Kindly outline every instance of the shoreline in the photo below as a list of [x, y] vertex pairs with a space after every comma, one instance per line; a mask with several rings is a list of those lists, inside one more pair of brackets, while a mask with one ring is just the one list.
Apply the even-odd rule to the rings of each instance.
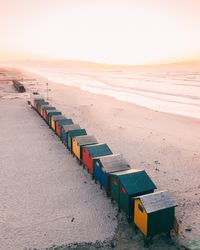
[[[110, 71], [107, 72], [105, 69], [95, 71], [91, 68], [91, 72], [86, 70], [86, 74], [82, 69], [78, 68], [71, 69], [69, 68], [69, 76], [65, 75], [67, 71], [59, 72], [59, 69], [54, 79], [53, 74], [49, 71], [39, 71], [32, 69], [33, 73], [32, 74], [31, 69], [25, 69], [31, 74], [41, 75], [40, 76], [46, 79], [53, 79], [49, 81], [74, 87], [73, 82], [80, 90], [87, 91], [93, 94], [110, 96], [120, 101], [124, 101], [133, 104], [155, 111], [188, 117], [196, 119], [200, 119], [199, 112], [200, 114], [198, 98], [197, 92], [193, 89], [189, 92], [184, 89], [184, 84], [177, 84], [172, 82], [176, 80], [171, 78], [172, 84], [172, 91], [169, 89], [171, 86], [165, 86], [165, 79], [160, 76], [161, 80], [160, 84], [162, 87], [160, 91], [158, 87], [153, 85], [152, 89], [147, 85], [143, 85], [147, 87], [141, 88], [137, 87], [136, 83], [134, 81], [132, 87], [126, 84], [124, 88], [120, 85], [118, 85], [118, 81], [116, 79], [122, 79], [123, 75], [116, 76], [115, 78], [113, 74], [113, 79], [109, 79], [109, 75]], [[181, 90], [176, 89], [176, 85], [183, 85]], [[125, 82], [129, 79], [126, 75], [129, 72], [126, 72], [124, 76]], [[183, 75], [183, 79], [179, 81], [183, 83], [185, 79]], [[166, 92], [162, 92], [162, 88], [166, 88]], [[79, 79], [82, 84], [79, 84], [77, 79]], [[72, 83], [69, 84], [64, 84], [68, 81]], [[92, 82], [94, 82], [93, 88], [91, 86]], [[52, 68], [52, 72], [57, 69]], [[130, 70], [129, 74], [134, 74]], [[105, 78], [108, 72], [108, 78]], [[73, 76], [77, 74], [77, 78]], [[154, 83], [154, 79], [152, 79], [152, 83]], [[147, 75], [144, 81], [149, 76]], [[134, 77], [133, 81], [137, 79]], [[88, 85], [84, 83], [87, 81]], [[177, 99], [172, 98], [176, 96]], [[116, 86], [114, 87], [115, 83], [116, 80]], [[140, 78], [137, 80], [140, 81]], [[187, 85], [188, 88], [190, 85]], [[137, 77], [137, 71], [136, 74]]]
[[[30, 72], [32, 71], [24, 70], [19, 68], [20, 71], [24, 73], [24, 74], [32, 77], [33, 75], [36, 79], [40, 79], [43, 83], [44, 85], [44, 82], [47, 82], [54, 85], [54, 84], [59, 85], [65, 86], [65, 87], [70, 89], [70, 88], [79, 90], [85, 92], [89, 93], [92, 95], [107, 97], [115, 100], [119, 102], [125, 103], [128, 104], [133, 105], [133, 109], [135, 105], [136, 108], [142, 108], [140, 109], [148, 110], [154, 112], [162, 113], [173, 117], [173, 116], [178, 118], [189, 119], [193, 120], [197, 122], [200, 122], [200, 118], [198, 118], [191, 116], [183, 115], [175, 113], [171, 113], [166, 111], [161, 111], [152, 109], [146, 106], [144, 106], [131, 102], [124, 100], [118, 99], [117, 97], [100, 93], [94, 93], [88, 90], [85, 90], [80, 87], [76, 86], [69, 85], [59, 82], [50, 80], [47, 78], [35, 73]], [[40, 90], [44, 91], [44, 87]], [[18, 69], [17, 67], [16, 69]]]
[[[127, 102], [117, 100], [113, 97], [89, 93], [89, 92], [81, 90], [77, 87], [71, 87], [48, 81], [50, 90], [50, 102], [63, 112], [63, 114], [72, 119], [91, 134], [95, 135], [99, 142], [104, 142], [109, 144], [114, 153], [122, 153], [126, 159], [130, 162], [131, 166], [135, 168], [145, 169], [158, 187], [158, 191], [167, 190], [171, 191], [177, 200], [178, 206], [176, 210], [176, 215], [179, 222], [180, 230], [180, 235], [178, 239], [181, 243], [189, 240], [194, 239], [200, 235], [200, 212], [196, 210], [200, 201], [200, 187], [199, 182], [200, 172], [199, 168], [200, 162], [200, 155], [199, 151], [200, 145], [200, 121], [194, 118], [153, 111], [149, 109]], [[45, 98], [46, 78], [25, 72], [22, 72], [23, 78], [33, 76], [37, 80], [33, 82], [24, 81], [28, 93], [37, 88], [38, 90]], [[158, 236], [152, 246], [155, 250], [158, 243], [164, 244], [162, 248], [166, 246], [162, 241]], [[131, 236], [130, 228], [124, 226], [124, 233], [127, 233], [127, 237]], [[186, 230], [188, 227], [192, 229], [192, 232]], [[25, 101], [29, 97], [24, 97]], [[141, 247], [141, 241], [138, 246]], [[133, 234], [133, 238], [137, 237]]]

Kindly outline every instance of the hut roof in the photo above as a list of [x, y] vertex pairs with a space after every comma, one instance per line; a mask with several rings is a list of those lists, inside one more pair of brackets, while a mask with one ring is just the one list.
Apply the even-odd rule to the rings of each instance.
[[59, 118], [58, 123], [60, 126], [66, 125], [73, 124], [73, 123], [72, 119], [66, 119], [68, 118], [60, 120]]
[[52, 119], [55, 121], [63, 120], [67, 120], [67, 118], [63, 115], [52, 115]]
[[41, 105], [41, 109], [42, 108], [45, 110], [52, 109], [50, 110], [56, 109], [54, 106], [50, 105]]
[[118, 172], [110, 174], [113, 175], [117, 175], [120, 180], [120, 182], [124, 187], [129, 195], [136, 195], [147, 191], [156, 189], [156, 186], [148, 175], [145, 170], [139, 170], [131, 169], [129, 170]]
[[96, 157], [108, 155], [112, 154], [112, 152], [108, 146], [107, 144], [96, 144], [94, 145], [86, 146], [89, 152], [90, 157], [94, 158]]
[[49, 102], [48, 102], [44, 100], [38, 100], [40, 101], [36, 100], [36, 103], [38, 101], [40, 105], [49, 105]]
[[61, 114], [61, 111], [59, 111], [55, 109], [51, 109], [46, 111], [47, 114], [52, 113], [53, 113], [57, 112]]
[[43, 108], [50, 107], [54, 107], [52, 105], [48, 104], [41, 104], [41, 107], [45, 107]]
[[36, 104], [37, 103], [39, 103], [50, 104], [47, 102], [42, 98], [38, 99], [35, 99]]
[[68, 131], [68, 135], [72, 137], [77, 136], [87, 135], [87, 133], [85, 129], [78, 129], [76, 130], [72, 130]]
[[98, 143], [95, 137], [94, 136], [86, 135], [82, 135], [84, 136], [80, 136], [76, 137], [77, 144], [80, 145], [85, 145], [89, 144]]
[[141, 201], [147, 213], [152, 213], [161, 210], [173, 207], [177, 206], [176, 205], [176, 203], [169, 192], [167, 191], [162, 191], [154, 193], [153, 193], [137, 197], [141, 200]]
[[127, 170], [131, 168], [130, 167], [128, 163], [121, 154], [114, 154], [112, 155], [111, 155], [100, 157], [100, 160], [104, 168], [106, 173], [111, 173], [117, 171]]
[[66, 117], [62, 115], [53, 115], [52, 118], [54, 121], [61, 119], [66, 119]]
[[39, 106], [43, 107], [46, 107], [47, 106], [48, 108], [49, 104], [49, 103], [45, 101], [42, 101], [42, 103], [39, 102], [39, 104], [42, 104]]
[[40, 99], [35, 100], [36, 104], [38, 102], [47, 102], [42, 98]]
[[66, 133], [71, 130], [75, 130], [80, 129], [80, 125], [78, 124], [71, 124], [69, 125], [63, 125], [62, 127]]

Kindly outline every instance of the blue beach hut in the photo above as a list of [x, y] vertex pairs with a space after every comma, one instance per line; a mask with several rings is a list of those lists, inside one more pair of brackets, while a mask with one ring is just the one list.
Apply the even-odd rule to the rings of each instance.
[[112, 155], [104, 156], [94, 161], [94, 176], [95, 180], [98, 180], [100, 184], [106, 191], [108, 194], [110, 191], [110, 174], [116, 172], [118, 172], [130, 169], [130, 167], [128, 163], [121, 154], [114, 154]]

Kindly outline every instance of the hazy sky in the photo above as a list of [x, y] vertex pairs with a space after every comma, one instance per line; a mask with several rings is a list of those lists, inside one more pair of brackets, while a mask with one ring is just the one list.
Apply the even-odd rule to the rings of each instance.
[[87, 60], [106, 63], [127, 64], [144, 64], [170, 62], [186, 60], [200, 60], [200, 0], [87, 0], [0, 0], [0, 51], [1, 59], [72, 59]]

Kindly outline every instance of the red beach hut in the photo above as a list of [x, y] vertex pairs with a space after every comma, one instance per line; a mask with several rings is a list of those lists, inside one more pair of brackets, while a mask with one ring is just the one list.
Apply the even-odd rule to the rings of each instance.
[[88, 145], [84, 146], [82, 150], [82, 161], [85, 166], [92, 175], [94, 174], [94, 160], [96, 160], [100, 157], [102, 156], [111, 155], [112, 153], [112, 152], [108, 146], [109, 145], [105, 144], [101, 143], [103, 144]]

